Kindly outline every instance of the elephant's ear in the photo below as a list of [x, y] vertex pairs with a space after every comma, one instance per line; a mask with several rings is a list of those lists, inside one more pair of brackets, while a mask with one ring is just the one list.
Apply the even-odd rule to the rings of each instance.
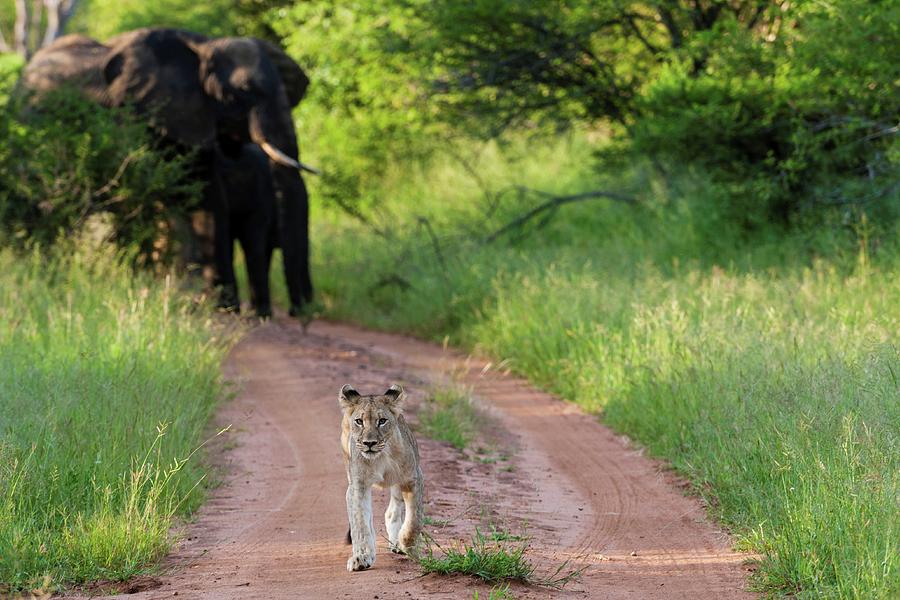
[[308, 77], [298, 64], [276, 45], [268, 41], [257, 39], [266, 54], [276, 67], [283, 83], [290, 107], [296, 106], [304, 97], [310, 81]]
[[140, 113], [149, 115], [151, 123], [163, 135], [175, 141], [192, 146], [210, 146], [215, 138], [216, 107], [204, 92], [200, 78], [200, 60], [193, 46], [197, 41], [177, 30], [161, 29], [146, 29], [123, 35], [116, 39], [103, 69], [110, 100], [113, 105], [133, 105]]

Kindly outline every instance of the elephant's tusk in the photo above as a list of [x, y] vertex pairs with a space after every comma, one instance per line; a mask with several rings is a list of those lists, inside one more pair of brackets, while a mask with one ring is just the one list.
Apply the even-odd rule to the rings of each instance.
[[304, 163], [297, 161], [298, 167], [299, 169], [310, 173], [314, 175], [320, 175], [321, 171], [314, 167], [307, 165]]
[[319, 170], [291, 158], [277, 148], [267, 142], [263, 142], [260, 147], [270, 159], [277, 163], [287, 167], [309, 172], [316, 175], [320, 174]]

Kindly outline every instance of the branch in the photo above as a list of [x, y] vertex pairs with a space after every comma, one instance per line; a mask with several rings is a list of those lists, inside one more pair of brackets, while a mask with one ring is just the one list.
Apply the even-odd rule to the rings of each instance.
[[683, 43], [683, 40], [680, 28], [673, 14], [668, 8], [660, 6], [657, 10], [661, 20], [669, 35], [671, 42], [670, 41], [672, 49], [677, 49], [681, 47]]
[[416, 219], [419, 226], [425, 229], [430, 239], [435, 256], [445, 277], [448, 271], [446, 262], [441, 248], [440, 243], [430, 222], [425, 216], [418, 216]]
[[112, 178], [105, 184], [92, 193], [92, 198], [99, 198], [109, 193], [114, 188], [118, 186], [123, 175], [130, 164], [144, 155], [148, 149], [147, 145], [143, 145], [128, 153], [118, 167]]
[[535, 193], [550, 199], [508, 223], [491, 234], [485, 239], [485, 243], [491, 243], [495, 241], [501, 236], [514, 229], [521, 227], [535, 217], [566, 204], [597, 199], [607, 199], [633, 205], [636, 201], [634, 197], [619, 193], [597, 190], [564, 196], [555, 196], [549, 193], [538, 190], [532, 190], [521, 186], [517, 186], [521, 193]]
[[624, 18], [638, 39], [652, 54], [657, 55], [661, 53], [662, 49], [651, 43], [644, 35], [636, 24], [636, 20], [639, 16], [627, 14], [623, 16]]

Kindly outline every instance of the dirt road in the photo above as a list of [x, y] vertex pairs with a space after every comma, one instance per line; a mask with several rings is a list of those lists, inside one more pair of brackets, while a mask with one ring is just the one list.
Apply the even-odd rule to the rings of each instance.
[[[326, 323], [314, 323], [306, 335], [291, 323], [272, 323], [253, 330], [230, 354], [225, 373], [238, 383], [239, 395], [220, 410], [217, 423], [234, 425], [227, 446], [218, 453], [225, 483], [215, 490], [170, 560], [165, 575], [138, 583], [129, 598], [280, 598], [341, 599], [472, 598], [475, 590], [485, 599], [490, 588], [463, 577], [421, 576], [412, 561], [390, 554], [382, 538], [373, 570], [352, 574], [347, 572], [345, 480], [338, 442], [340, 416], [335, 394], [343, 383], [351, 382], [364, 393], [380, 392], [391, 382], [401, 382], [411, 393], [411, 414], [429, 388], [452, 375], [465, 381], [492, 420], [491, 435], [505, 460], [494, 463], [466, 458], [446, 445], [420, 437], [432, 534], [440, 542], [466, 537], [477, 527], [522, 532], [531, 540], [529, 554], [542, 572], [568, 559], [575, 567], [588, 566], [582, 578], [562, 591], [520, 586], [512, 588], [516, 598], [746, 598], [746, 557], [730, 550], [728, 537], [707, 521], [697, 500], [685, 497], [658, 465], [579, 410], [481, 363], [415, 340]], [[383, 537], [384, 496], [376, 491], [376, 524]]]

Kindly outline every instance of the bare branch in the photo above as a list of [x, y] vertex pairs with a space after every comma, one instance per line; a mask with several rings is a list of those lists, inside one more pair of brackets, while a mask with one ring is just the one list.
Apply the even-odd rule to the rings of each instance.
[[637, 24], [635, 15], [626, 14], [624, 18], [637, 38], [652, 54], [656, 55], [662, 52], [662, 49], [652, 44], [639, 28]]
[[441, 247], [439, 240], [431, 224], [430, 220], [423, 216], [418, 216], [416, 220], [419, 226], [425, 229], [432, 244], [432, 247], [436, 258], [441, 267], [442, 272], [446, 277], [447, 270], [447, 266]]
[[672, 12], [668, 8], [660, 6], [657, 10], [660, 16], [661, 20], [669, 35], [672, 48], [677, 49], [683, 45], [683, 39], [681, 29]]
[[535, 217], [553, 210], [563, 205], [578, 202], [597, 199], [607, 199], [628, 204], [634, 204], [636, 200], [633, 196], [600, 190], [596, 190], [563, 196], [555, 196], [547, 192], [516, 186], [521, 194], [534, 193], [550, 199], [508, 223], [491, 234], [485, 239], [485, 243], [490, 243], [495, 241], [500, 237], [514, 229], [519, 228]]
[[105, 184], [92, 193], [93, 198], [99, 198], [109, 193], [114, 188], [118, 186], [126, 170], [131, 163], [145, 155], [148, 150], [147, 145], [143, 145], [128, 153], [118, 167], [112, 178]]

